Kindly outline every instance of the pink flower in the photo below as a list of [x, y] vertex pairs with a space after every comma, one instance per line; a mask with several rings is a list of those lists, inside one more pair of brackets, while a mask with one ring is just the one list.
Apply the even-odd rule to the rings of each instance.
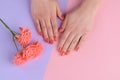
[[41, 43], [38, 41], [37, 41], [33, 43], [28, 46], [23, 50], [15, 55], [14, 63], [18, 65], [21, 65], [25, 63], [29, 60], [39, 57], [39, 56], [42, 52], [43, 48]]
[[17, 35], [15, 35], [16, 40], [23, 46], [24, 46], [28, 45], [30, 41], [32, 36], [30, 30], [31, 29], [21, 27], [19, 28], [21, 32], [21, 33]]

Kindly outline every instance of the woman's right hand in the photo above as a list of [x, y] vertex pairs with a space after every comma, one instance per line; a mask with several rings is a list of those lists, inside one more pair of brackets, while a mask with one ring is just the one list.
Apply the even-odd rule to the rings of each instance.
[[61, 19], [63, 19], [62, 14], [62, 13], [58, 4], [57, 0], [32, 0], [31, 7], [32, 14], [34, 22], [36, 26], [36, 28], [39, 34], [43, 36], [45, 41], [52, 44], [53, 42], [57, 40], [58, 34], [57, 18], [57, 16]]

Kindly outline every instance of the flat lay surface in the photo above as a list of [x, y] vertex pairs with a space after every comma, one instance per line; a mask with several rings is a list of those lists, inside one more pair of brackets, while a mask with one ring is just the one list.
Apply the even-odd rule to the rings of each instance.
[[[120, 4], [119, 6], [120, 1], [118, 0], [101, 0], [102, 2], [97, 14], [96, 17], [93, 28], [92, 32], [90, 33], [88, 38], [84, 44], [84, 45], [80, 47], [80, 51], [79, 53], [73, 52], [70, 55], [61, 57], [58, 56], [58, 53], [55, 48], [52, 52], [52, 56], [51, 56], [45, 73], [44, 80], [120, 80], [120, 39], [120, 14]], [[79, 3], [79, 0], [69, 0], [67, 7], [67, 10], [69, 10], [74, 7]]]
[[[1, 18], [14, 30], [19, 32], [18, 27], [22, 26], [29, 27], [32, 33], [32, 41], [35, 41], [37, 36], [39, 41], [43, 44], [43, 52], [38, 59], [31, 60], [24, 65], [20, 66], [18, 66], [12, 63], [13, 58], [16, 53], [16, 51], [11, 35], [8, 30], [4, 27], [2, 23], [0, 23], [0, 80], [30, 80], [120, 80], [120, 34], [120, 4], [120, 0], [102, 0], [102, 2], [98, 11], [94, 22], [93, 29], [90, 34], [89, 34], [87, 39], [84, 44], [80, 48], [79, 52], [78, 53], [73, 51], [70, 55], [64, 56], [60, 56], [57, 50], [57, 43], [51, 45], [45, 42], [44, 42], [43, 38], [39, 36], [35, 29], [31, 14], [30, 4], [31, 4], [30, 0], [1, 0], [0, 5], [0, 18]], [[81, 0], [59, 0], [59, 3], [61, 7], [63, 12], [69, 11], [70, 10], [79, 4]], [[60, 20], [58, 20], [59, 25], [60, 24]]]
[[[2, 18], [11, 28], [12, 29], [17, 32], [19, 31], [18, 27], [22, 26], [30, 28], [30, 29], [32, 33], [32, 41], [35, 41], [37, 37], [39, 41], [43, 44], [43, 48], [44, 48], [43, 52], [40, 56], [39, 58], [29, 61], [29, 62], [22, 66], [18, 66], [13, 64], [12, 61], [16, 52], [17, 52], [12, 39], [11, 33], [6, 29], [2, 23], [0, 23], [0, 33], [1, 31], [0, 38], [0, 71], [0, 80], [9, 80], [7, 79], [16, 80], [20, 79], [23, 80], [43, 80], [44, 73], [50, 56], [53, 46], [43, 41], [43, 40], [38, 34], [35, 29], [33, 21], [31, 16], [30, 5], [31, 4], [30, 0], [19, 0], [21, 1], [15, 0], [10, 1], [6, 0], [4, 0], [0, 2], [0, 18]], [[59, 0], [60, 5], [62, 6], [62, 10], [64, 11], [66, 7], [67, 1], [61, 0]]]

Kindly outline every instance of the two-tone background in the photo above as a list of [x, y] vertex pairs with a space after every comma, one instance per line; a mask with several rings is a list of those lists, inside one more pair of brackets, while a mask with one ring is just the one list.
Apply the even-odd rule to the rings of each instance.
[[[74, 52], [73, 51], [71, 55], [60, 57], [56, 49], [56, 47], [57, 43], [53, 45], [48, 45], [50, 44], [45, 43], [41, 37], [39, 37], [39, 40], [43, 43], [44, 49], [43, 53], [42, 54], [39, 58], [39, 59], [32, 60], [25, 65], [23, 66], [17, 66], [12, 64], [13, 55], [15, 54], [15, 48], [12, 41], [11, 34], [4, 27], [0, 22], [0, 80], [120, 80], [120, 0], [101, 0], [102, 2], [97, 14], [95, 20], [93, 27], [93, 31], [90, 33], [88, 38], [84, 44], [81, 48], [79, 53]], [[21, 26], [26, 26], [30, 27], [33, 35], [33, 41], [35, 40], [38, 35], [35, 29], [30, 12], [30, 4], [31, 4], [30, 0], [0, 0], [0, 18], [1, 18], [14, 30], [18, 31], [18, 27]], [[80, 1], [81, 0], [59, 0], [59, 3], [63, 11], [64, 12], [65, 12], [75, 7]], [[60, 24], [60, 22], [58, 19], [58, 23]]]

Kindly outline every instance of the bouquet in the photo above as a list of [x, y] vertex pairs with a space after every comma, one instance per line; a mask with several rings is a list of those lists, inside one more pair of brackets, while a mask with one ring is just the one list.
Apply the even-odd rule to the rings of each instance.
[[[37, 40], [34, 42], [30, 43], [32, 36], [31, 32], [29, 28], [21, 27], [19, 27], [20, 32], [19, 33], [14, 31], [1, 19], [0, 18], [0, 22], [4, 24], [2, 25], [6, 26], [4, 27], [9, 30], [12, 36], [14, 44], [17, 50], [17, 52], [14, 58], [13, 62], [18, 65], [22, 65], [26, 63], [28, 61], [35, 58], [39, 57], [42, 52], [43, 48], [41, 43]], [[17, 44], [18, 43], [24, 48], [21, 50], [19, 50]]]

